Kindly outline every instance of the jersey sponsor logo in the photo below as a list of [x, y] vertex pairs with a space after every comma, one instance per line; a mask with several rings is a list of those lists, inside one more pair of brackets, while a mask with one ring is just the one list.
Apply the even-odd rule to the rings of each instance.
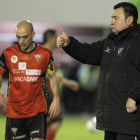
[[24, 70], [12, 69], [12, 74], [19, 74], [32, 75], [41, 75], [41, 70], [28, 69]]
[[120, 55], [120, 54], [123, 50], [123, 48], [118, 48], [118, 55]]
[[26, 134], [19, 136], [15, 136], [11, 138], [15, 139], [22, 139], [26, 137]]
[[26, 70], [26, 62], [19, 62], [18, 65], [18, 69], [21, 70]]
[[21, 60], [28, 61], [26, 60], [31, 60], [31, 58], [27, 55], [23, 56], [19, 59]]
[[26, 71], [26, 75], [41, 75], [41, 70], [37, 70], [27, 69]]
[[40, 132], [39, 128], [38, 130], [31, 131], [30, 135], [31, 134], [39, 133]]
[[11, 62], [14, 63], [16, 63], [18, 61], [18, 57], [14, 55], [11, 57]]
[[41, 57], [41, 55], [37, 54], [38, 55], [34, 55], [37, 61], [38, 62]]
[[14, 74], [18, 74], [22, 72], [21, 71], [16, 69], [12, 69], [12, 73]]
[[12, 131], [15, 136], [16, 136], [16, 135], [18, 128], [12, 127], [14, 128], [11, 128]]
[[24, 69], [22, 73], [21, 70], [13, 69], [12, 69], [12, 73], [15, 74], [25, 73]]
[[30, 82], [34, 82], [38, 80], [38, 77], [30, 77], [26, 76], [28, 77], [20, 76], [22, 77], [13, 77], [14, 81], [25, 82], [23, 81]]
[[105, 52], [110, 53], [110, 49], [111, 50], [108, 46], [106, 50], [105, 51]]

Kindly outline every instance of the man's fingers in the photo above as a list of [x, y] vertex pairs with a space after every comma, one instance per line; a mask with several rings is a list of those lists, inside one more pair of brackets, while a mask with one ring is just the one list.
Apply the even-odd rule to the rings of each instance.
[[65, 33], [63, 27], [61, 27], [61, 33], [64, 34]]
[[51, 106], [48, 113], [51, 115], [52, 110], [51, 112]]
[[137, 110], [136, 101], [132, 100], [134, 99], [128, 98], [128, 99], [126, 103], [126, 109], [128, 113], [132, 113]]
[[49, 112], [51, 120], [52, 119], [56, 117], [60, 114], [60, 110], [58, 109], [54, 109], [54, 110], [50, 108]]
[[134, 113], [132, 112], [136, 111], [137, 107], [127, 107], [127, 112], [130, 113]]
[[56, 117], [56, 111], [53, 111], [52, 119]]
[[60, 113], [60, 111], [59, 110], [55, 110], [53, 113], [53, 116], [51, 117], [56, 118]]
[[2, 97], [3, 99], [3, 101], [6, 105], [6, 98], [4, 94]]
[[134, 109], [134, 111], [137, 110], [137, 106], [135, 106]]
[[5, 106], [6, 102], [6, 99], [4, 94], [1, 94], [0, 97], [0, 106]]
[[50, 118], [53, 119], [54, 117], [54, 111], [52, 109], [50, 112]]
[[49, 111], [51, 112], [49, 113], [50, 115], [51, 120], [53, 117], [53, 111]]
[[63, 42], [66, 40], [64, 38], [61, 34], [60, 36], [60, 41]]
[[130, 111], [127, 107], [127, 112], [130, 113]]
[[55, 112], [51, 107], [49, 111], [50, 117], [52, 119], [53, 119], [55, 115]]
[[66, 33], [65, 33], [63, 28], [61, 26], [61, 32], [62, 34], [61, 35], [57, 37], [56, 43], [58, 47], [63, 47], [67, 46], [70, 42], [70, 40]]
[[64, 38], [62, 36], [58, 36], [56, 42], [57, 46], [59, 47], [63, 47], [64, 43]]
[[4, 107], [5, 105], [0, 99], [0, 107]]

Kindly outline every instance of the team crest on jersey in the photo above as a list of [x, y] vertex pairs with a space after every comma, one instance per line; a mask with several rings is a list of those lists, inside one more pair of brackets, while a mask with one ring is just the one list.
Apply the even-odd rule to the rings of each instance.
[[12, 127], [14, 128], [11, 128], [12, 131], [15, 136], [16, 136], [16, 135], [18, 128]]
[[123, 48], [118, 48], [118, 55], [120, 55], [120, 54], [123, 50]]
[[34, 55], [37, 61], [38, 62], [41, 57], [41, 55], [37, 54], [38, 55]]
[[18, 61], [18, 57], [14, 55], [11, 57], [11, 62], [14, 63], [16, 63]]

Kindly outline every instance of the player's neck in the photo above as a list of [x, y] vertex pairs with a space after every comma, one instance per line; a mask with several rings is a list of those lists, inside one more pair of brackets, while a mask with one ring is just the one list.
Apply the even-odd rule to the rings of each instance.
[[44, 44], [43, 45], [43, 46], [51, 51], [53, 51], [52, 46], [51, 48], [51, 44], [47, 43], [46, 43]]
[[32, 51], [35, 47], [35, 43], [34, 42], [30, 42], [32, 43], [24, 50], [22, 50], [22, 51], [27, 53]]

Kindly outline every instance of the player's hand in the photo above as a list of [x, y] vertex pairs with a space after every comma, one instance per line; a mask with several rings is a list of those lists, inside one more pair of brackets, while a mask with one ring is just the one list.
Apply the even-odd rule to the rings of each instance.
[[6, 103], [6, 99], [4, 94], [0, 91], [0, 107], [4, 107]]
[[58, 98], [54, 98], [52, 103], [51, 104], [49, 111], [50, 117], [52, 119], [57, 117], [60, 113], [60, 99]]
[[136, 101], [132, 100], [134, 99], [128, 98], [126, 105], [126, 109], [128, 113], [132, 113], [137, 110]]
[[70, 40], [66, 33], [65, 33], [63, 28], [61, 26], [61, 35], [58, 36], [56, 42], [57, 46], [59, 47], [63, 47], [67, 46], [70, 42]]

